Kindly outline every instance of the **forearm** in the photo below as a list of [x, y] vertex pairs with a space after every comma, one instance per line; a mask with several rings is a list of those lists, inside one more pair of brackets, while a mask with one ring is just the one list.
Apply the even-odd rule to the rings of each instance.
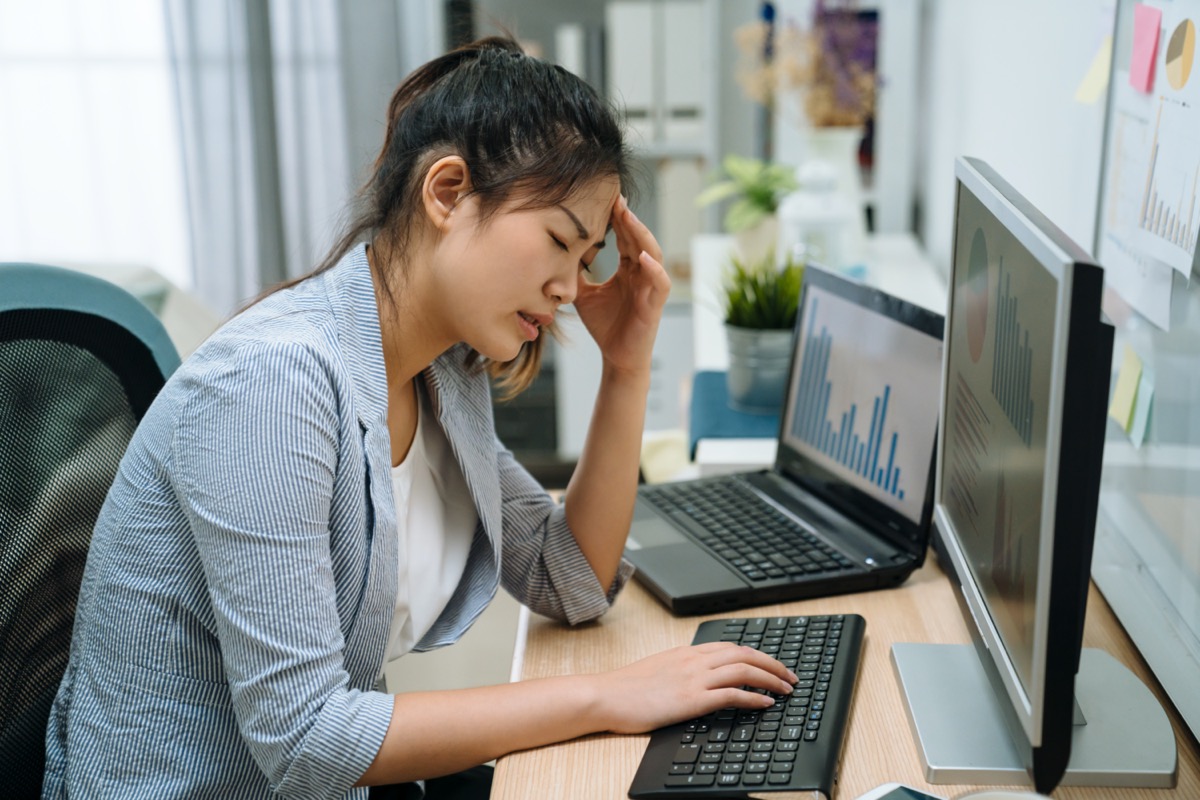
[[452, 773], [512, 752], [576, 738], [593, 732], [641, 733], [725, 707], [767, 709], [776, 697], [747, 689], [758, 689], [777, 694], [790, 694], [797, 677], [776, 660], [759, 651], [725, 642], [711, 642], [704, 645], [672, 648], [611, 672], [545, 679], [471, 689], [395, 695], [389, 728], [372, 764], [359, 780], [359, 785], [400, 783]]
[[461, 690], [408, 693], [395, 695], [391, 723], [378, 754], [357, 785], [376, 785], [406, 782], [454, 773], [506, 754], [609, 729], [603, 713], [603, 699], [595, 676], [568, 676]]
[[609, 588], [617, 572], [632, 518], [637, 486], [640, 452], [650, 378], [648, 370], [636, 373], [621, 373], [606, 366], [597, 396], [590, 426], [582, 453], [566, 492], [566, 512], [568, 523], [582, 551], [603, 587]]

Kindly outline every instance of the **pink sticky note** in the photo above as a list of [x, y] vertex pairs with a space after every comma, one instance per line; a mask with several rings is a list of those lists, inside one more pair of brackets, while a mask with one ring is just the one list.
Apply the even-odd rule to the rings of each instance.
[[1134, 6], [1134, 24], [1132, 53], [1130, 65], [1130, 83], [1138, 92], [1151, 93], [1153, 85], [1155, 60], [1160, 31], [1162, 13], [1160, 9], [1140, 3]]

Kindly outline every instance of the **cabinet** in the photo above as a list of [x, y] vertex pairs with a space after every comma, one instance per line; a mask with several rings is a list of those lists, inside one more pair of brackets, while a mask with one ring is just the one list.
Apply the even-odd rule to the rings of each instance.
[[609, 94], [624, 108], [631, 133], [641, 153], [654, 156], [698, 156], [711, 159], [716, 155], [714, 119], [717, 102], [713, 62], [720, 50], [717, 34], [715, 3], [711, 0], [614, 0], [606, 5], [606, 83]]

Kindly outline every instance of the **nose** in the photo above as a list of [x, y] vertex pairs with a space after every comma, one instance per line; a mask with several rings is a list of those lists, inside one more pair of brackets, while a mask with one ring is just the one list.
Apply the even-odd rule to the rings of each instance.
[[545, 293], [558, 305], [564, 305], [572, 303], [577, 293], [578, 282], [581, 278], [578, 272], [572, 271], [568, 274], [561, 274], [554, 277], [546, 284]]

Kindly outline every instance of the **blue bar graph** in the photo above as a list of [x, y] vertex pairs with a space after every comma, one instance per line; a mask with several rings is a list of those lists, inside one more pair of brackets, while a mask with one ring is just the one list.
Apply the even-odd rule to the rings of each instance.
[[1011, 276], [1005, 269], [1001, 258], [999, 274], [999, 293], [996, 310], [996, 329], [991, 391], [1008, 418], [1026, 445], [1030, 446], [1032, 437], [1033, 403], [1031, 396], [1032, 349], [1030, 345], [1028, 329], [1021, 327], [1017, 320], [1018, 303], [1011, 291]]
[[860, 432], [867, 422], [866, 412], [859, 414], [857, 403], [853, 403], [835, 419], [831, 418], [829, 406], [833, 385], [829, 378], [829, 361], [832, 339], [825, 325], [816, 332], [817, 300], [813, 299], [809, 312], [796, 401], [802, 410], [795, 418], [792, 434], [839, 464], [866, 479], [884, 491], [900, 499], [904, 499], [904, 490], [900, 487], [901, 470], [895, 463], [899, 435], [894, 431], [884, 440], [891, 389], [889, 384], [884, 385], [882, 394], [873, 398], [869, 427], [864, 438]]

